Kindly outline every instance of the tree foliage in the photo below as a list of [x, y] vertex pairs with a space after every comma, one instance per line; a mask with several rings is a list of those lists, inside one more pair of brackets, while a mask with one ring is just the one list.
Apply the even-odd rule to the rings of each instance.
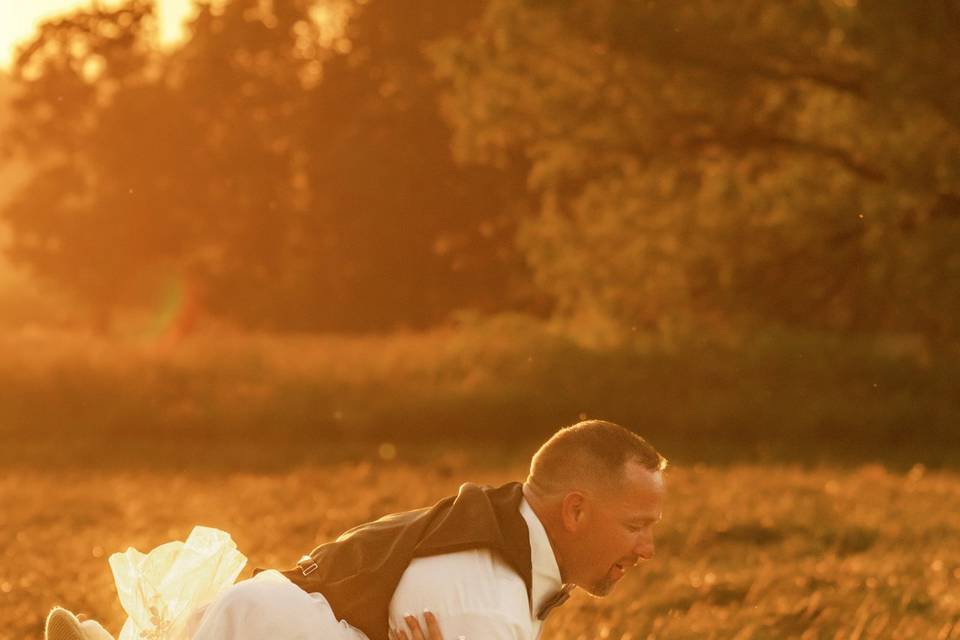
[[[34, 176], [13, 196], [3, 214], [13, 233], [11, 257], [40, 275], [55, 278], [81, 296], [111, 306], [131, 295], [130, 284], [146, 275], [141, 270], [164, 260], [170, 247], [159, 238], [144, 242], [153, 229], [141, 225], [154, 220], [152, 182], [143, 182], [152, 167], [125, 162], [126, 144], [147, 144], [147, 140], [133, 140], [120, 134], [121, 122], [137, 122], [144, 108], [158, 106], [160, 114], [170, 113], [162, 106], [149, 70], [155, 62], [147, 45], [146, 8], [138, 4], [118, 11], [95, 10], [42, 26], [40, 36], [20, 54], [14, 77], [18, 83], [8, 141], [15, 149], [29, 150]], [[140, 131], [140, 135], [149, 138], [160, 128]], [[118, 87], [125, 87], [121, 99], [115, 99]]]
[[[718, 0], [472, 0], [456, 3], [422, 0], [415, 10], [391, 0], [239, 0], [200, 6], [184, 45], [169, 53], [156, 48], [150, 3], [134, 0], [115, 10], [93, 9], [47, 24], [16, 61], [14, 122], [6, 141], [38, 169], [0, 214], [13, 232], [10, 257], [104, 311], [141, 302], [171, 277], [191, 283], [211, 310], [249, 325], [293, 329], [374, 329], [432, 324], [456, 308], [503, 309], [543, 296], [563, 316], [600, 318], [620, 330], [784, 324], [829, 329], [905, 331], [940, 337], [960, 334], [960, 66], [960, 4], [955, 0], [797, 0], [785, 3]], [[531, 267], [538, 295], [525, 290], [525, 262]]]
[[16, 61], [13, 145], [38, 171], [0, 214], [13, 230], [12, 258], [101, 311], [104, 325], [113, 309], [146, 302], [172, 278], [202, 292], [208, 310], [249, 325], [286, 329], [373, 329], [431, 324], [465, 305], [495, 311], [527, 294], [504, 292], [526, 278], [512, 243], [516, 208], [522, 205], [524, 171], [457, 167], [449, 151], [450, 131], [438, 112], [439, 85], [420, 46], [428, 39], [461, 31], [480, 5], [472, 1], [451, 9], [446, 3], [428, 0], [422, 13], [401, 12], [390, 0], [243, 0], [199, 5], [186, 42], [171, 53], [157, 49], [151, 3], [134, 0], [114, 10], [92, 9], [47, 24]]
[[953, 0], [799, 0], [792, 2], [697, 0], [492, 0], [475, 34], [448, 41], [434, 50], [439, 70], [453, 85], [450, 110], [456, 126], [456, 148], [462, 157], [494, 164], [518, 150], [531, 162], [529, 181], [540, 197], [540, 217], [524, 227], [520, 240], [540, 286], [555, 298], [563, 314], [599, 314], [625, 328], [775, 323], [848, 329], [916, 331], [933, 336], [957, 336], [960, 329], [960, 67], [950, 62], [960, 57], [960, 4]]

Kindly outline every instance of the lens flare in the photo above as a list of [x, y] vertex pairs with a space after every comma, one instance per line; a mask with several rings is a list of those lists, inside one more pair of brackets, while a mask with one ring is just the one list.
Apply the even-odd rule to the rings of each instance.
[[189, 334], [194, 327], [201, 308], [199, 290], [199, 286], [189, 277], [179, 275], [170, 278], [163, 286], [156, 306], [145, 325], [143, 336], [146, 341], [154, 343], [161, 348], [170, 347], [176, 344]]

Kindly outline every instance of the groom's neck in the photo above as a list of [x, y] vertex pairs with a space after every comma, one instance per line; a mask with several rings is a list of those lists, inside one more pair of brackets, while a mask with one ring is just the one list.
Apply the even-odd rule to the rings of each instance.
[[525, 482], [522, 487], [523, 495], [536, 516], [544, 527], [559, 568], [562, 580], [566, 583], [562, 553], [557, 538], [558, 529], [560, 525], [559, 512], [550, 501], [543, 498], [530, 484]]

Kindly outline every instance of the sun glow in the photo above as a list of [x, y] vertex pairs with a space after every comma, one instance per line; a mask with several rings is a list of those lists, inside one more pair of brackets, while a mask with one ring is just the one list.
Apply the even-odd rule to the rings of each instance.
[[[122, 0], [35, 0], [0, 0], [0, 72], [9, 70], [16, 55], [17, 48], [34, 37], [41, 22], [79, 10], [97, 5], [102, 7], [111, 8], [122, 4]], [[189, 0], [155, 0], [159, 33], [161, 43], [170, 43], [178, 41], [183, 35], [183, 23], [193, 12], [193, 3]]]

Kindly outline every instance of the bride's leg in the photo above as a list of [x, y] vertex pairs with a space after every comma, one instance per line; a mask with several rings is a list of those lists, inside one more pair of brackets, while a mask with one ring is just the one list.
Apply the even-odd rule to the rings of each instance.
[[326, 600], [317, 594], [309, 594], [276, 572], [263, 572], [253, 579], [240, 582], [227, 589], [223, 594], [203, 610], [191, 636], [192, 640], [356, 640], [365, 639], [362, 634], [349, 626], [338, 622]]

